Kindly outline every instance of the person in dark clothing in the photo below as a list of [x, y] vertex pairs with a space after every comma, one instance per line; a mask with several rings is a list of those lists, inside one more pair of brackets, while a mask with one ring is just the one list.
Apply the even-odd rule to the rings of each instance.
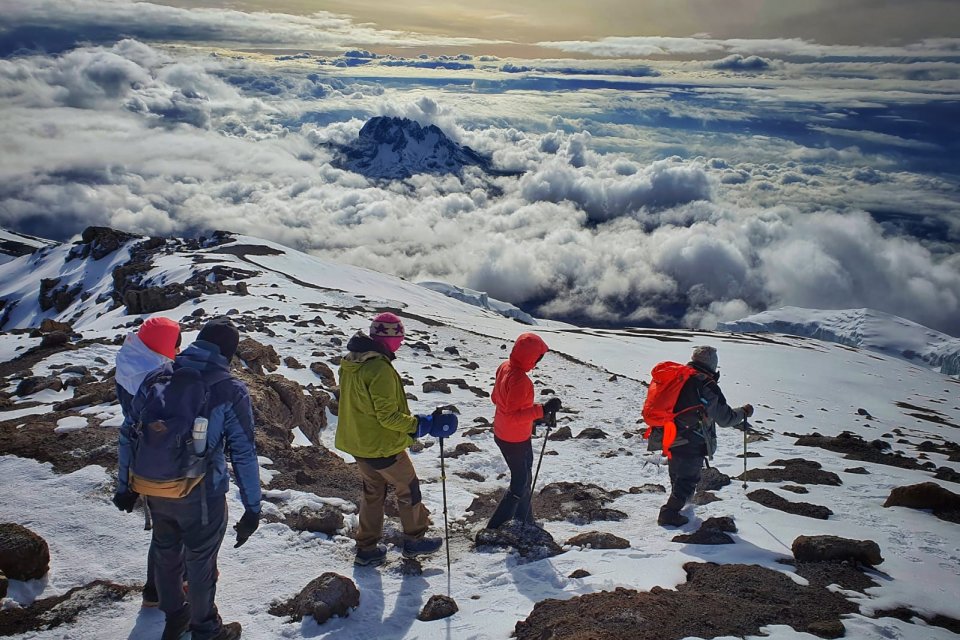
[[[677, 435], [670, 448], [670, 457], [668, 465], [671, 484], [671, 493], [666, 503], [660, 510], [657, 523], [662, 526], [681, 526], [690, 520], [679, 512], [693, 495], [700, 480], [705, 460], [713, 456], [717, 445], [716, 426], [732, 427], [742, 423], [754, 413], [752, 405], [746, 404], [738, 408], [730, 408], [719, 385], [718, 353], [712, 346], [696, 346], [688, 365], [697, 371], [683, 386], [675, 406]], [[649, 440], [648, 449], [654, 451], [663, 449], [663, 429], [653, 429]]]
[[[205, 405], [207, 422], [204, 453], [206, 472], [199, 484], [182, 497], [160, 497], [155, 483], [132, 472], [135, 460], [132, 443], [136, 436], [130, 427], [121, 430], [119, 453], [119, 475], [122, 480], [114, 501], [120, 509], [130, 511], [139, 492], [145, 494], [155, 522], [153, 549], [160, 608], [167, 615], [162, 640], [177, 640], [189, 630], [192, 640], [234, 640], [242, 635], [239, 623], [223, 624], [215, 603], [217, 577], [217, 557], [227, 526], [226, 494], [229, 488], [225, 451], [228, 446], [245, 512], [234, 528], [237, 532], [237, 547], [245, 543], [259, 525], [261, 496], [251, 400], [245, 385], [230, 374], [230, 361], [237, 349], [240, 334], [227, 318], [218, 318], [206, 323], [196, 341], [176, 357], [171, 369], [186, 367], [199, 371], [209, 393]], [[149, 388], [156, 373], [145, 379], [134, 401], [134, 408]], [[184, 557], [190, 588], [186, 597], [183, 590]]]
[[[115, 381], [117, 395], [125, 425], [133, 425], [134, 419], [131, 407], [135, 396], [142, 382], [148, 374], [164, 364], [173, 360], [179, 351], [182, 338], [178, 322], [161, 316], [155, 316], [144, 321], [136, 332], [128, 334], [116, 357]], [[156, 607], [159, 601], [155, 580], [155, 568], [153, 560], [153, 553], [148, 553], [147, 574], [142, 595], [142, 603], [144, 607]], [[121, 493], [127, 491], [126, 478], [121, 478]], [[151, 539], [151, 550], [154, 545]]]

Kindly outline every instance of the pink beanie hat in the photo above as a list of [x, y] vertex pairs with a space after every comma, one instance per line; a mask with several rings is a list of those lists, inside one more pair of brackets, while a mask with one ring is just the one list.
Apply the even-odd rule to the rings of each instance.
[[400, 346], [404, 338], [404, 327], [400, 318], [391, 312], [386, 312], [378, 315], [374, 318], [371, 324], [369, 334], [372, 339], [385, 346], [391, 353], [395, 353]]

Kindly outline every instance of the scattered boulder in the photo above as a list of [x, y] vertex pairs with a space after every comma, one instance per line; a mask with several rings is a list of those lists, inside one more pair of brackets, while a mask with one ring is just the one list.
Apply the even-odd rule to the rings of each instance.
[[477, 547], [491, 546], [496, 547], [509, 547], [517, 550], [520, 556], [528, 560], [533, 561], [555, 556], [564, 553], [563, 549], [557, 544], [550, 533], [539, 527], [526, 525], [516, 520], [512, 520], [497, 529], [483, 529], [477, 534], [475, 542]]
[[733, 518], [729, 516], [723, 516], [721, 517], [713, 517], [709, 518], [702, 523], [701, 529], [714, 529], [719, 531], [735, 533], [738, 531]]
[[464, 479], [480, 482], [485, 482], [485, 477], [477, 472], [471, 471], [458, 471], [453, 474]]
[[453, 346], [449, 346], [444, 348], [444, 351], [449, 354], [456, 356], [460, 355], [459, 354], [457, 347]]
[[416, 618], [421, 621], [433, 621], [449, 617], [456, 613], [459, 609], [454, 599], [447, 596], [438, 594], [430, 597]]
[[661, 493], [666, 493], [666, 489], [663, 485], [647, 483], [643, 485], [630, 487], [628, 492], [631, 494]]
[[960, 495], [952, 492], [936, 483], [925, 482], [918, 484], [895, 488], [882, 506], [887, 507], [902, 506], [914, 509], [930, 509], [935, 516], [943, 520], [960, 524]]
[[546, 638], [564, 638], [616, 640], [679, 640], [690, 636], [706, 638], [759, 636], [763, 627], [774, 624], [787, 625], [799, 631], [826, 633], [827, 627], [821, 624], [840, 619], [842, 615], [858, 612], [859, 607], [840, 594], [829, 591], [824, 585], [801, 586], [783, 573], [755, 565], [699, 563], [686, 563], [687, 582], [672, 590], [655, 587], [648, 592], [622, 588], [594, 593], [563, 600], [546, 599], [537, 603], [528, 618], [516, 624], [514, 636], [517, 640], [542, 640]]
[[863, 467], [853, 467], [851, 468], [844, 469], [844, 472], [853, 474], [868, 475], [870, 472]]
[[328, 387], [332, 387], [336, 386], [336, 378], [331, 368], [326, 363], [319, 361], [317, 361], [310, 364], [310, 370], [315, 374], [320, 377], [324, 385]]
[[859, 435], [846, 431], [835, 437], [824, 436], [817, 433], [802, 436], [796, 441], [795, 445], [817, 447], [843, 454], [846, 459], [881, 464], [903, 468], [917, 470], [922, 469], [921, 465], [914, 459], [898, 453], [889, 453], [890, 443], [878, 439], [868, 442]]
[[288, 616], [294, 621], [300, 621], [306, 616], [312, 616], [317, 623], [321, 624], [334, 616], [347, 617], [350, 611], [359, 605], [360, 593], [352, 580], [332, 572], [327, 572], [312, 581], [296, 596], [288, 602], [275, 604], [268, 611], [274, 616]]
[[[74, 622], [79, 615], [94, 615], [114, 606], [132, 592], [139, 591], [139, 587], [131, 587], [101, 580], [97, 580], [89, 584], [71, 589], [63, 595], [41, 599], [26, 607], [18, 608], [0, 609], [0, 635], [18, 635], [33, 631], [41, 631], [53, 629]], [[74, 637], [70, 633], [61, 637]]]
[[43, 538], [27, 528], [15, 523], [0, 523], [0, 571], [9, 579], [25, 581], [41, 578], [48, 573], [50, 560], [49, 547]]
[[713, 467], [703, 470], [700, 481], [697, 487], [697, 492], [718, 490], [729, 485], [731, 481], [730, 477]]
[[448, 394], [453, 393], [447, 383], [442, 381], [427, 381], [422, 384], [422, 391], [425, 393], [439, 392]]
[[591, 573], [583, 569], [577, 569], [572, 572], [568, 577], [572, 579], [579, 579], [587, 577], [591, 575]]
[[956, 483], [960, 483], [960, 473], [948, 467], [943, 466], [938, 468], [934, 476], [934, 478]]
[[548, 436], [548, 440], [553, 441], [561, 441], [566, 440], [572, 438], [572, 432], [569, 426], [563, 426], [554, 431]]
[[280, 358], [276, 351], [272, 345], [264, 345], [249, 337], [244, 337], [239, 343], [237, 349], [237, 355], [255, 374], [264, 375], [266, 371], [275, 371], [281, 363]]
[[456, 446], [453, 452], [444, 454], [446, 458], [455, 458], [475, 452], [480, 452], [481, 450], [477, 445], [471, 442], [464, 443], [461, 443]]
[[606, 433], [602, 430], [598, 428], [593, 427], [589, 427], [581, 431], [576, 437], [578, 439], [604, 439], [608, 437]]
[[292, 369], [303, 369], [304, 367], [295, 357], [291, 356], [286, 356], [283, 360], [284, 365]]
[[286, 521], [291, 528], [300, 531], [325, 534], [331, 536], [344, 527], [344, 518], [342, 513], [336, 508], [326, 505], [318, 509], [314, 507], [304, 506], [295, 514], [288, 515]]
[[20, 380], [13, 394], [20, 397], [30, 395], [48, 389], [58, 392], [62, 390], [64, 386], [59, 376], [30, 376]]
[[737, 528], [732, 517], [725, 516], [723, 517], [712, 517], [703, 522], [698, 530], [691, 534], [680, 534], [671, 539], [674, 542], [690, 544], [710, 545], [733, 544], [735, 542], [726, 532], [736, 532]]
[[822, 470], [821, 465], [814, 461], [796, 458], [785, 460], [776, 460], [769, 464], [773, 467], [783, 467], [779, 468], [767, 468], [749, 469], [745, 476], [741, 474], [736, 478], [741, 480], [745, 479], [750, 482], [792, 482], [798, 484], [814, 484], [834, 486], [841, 486], [842, 482], [837, 474]]
[[791, 502], [769, 490], [765, 489], [758, 489], [747, 494], [747, 498], [753, 501], [768, 507], [796, 515], [825, 520], [834, 513], [828, 508], [823, 506], [802, 502]]
[[66, 345], [70, 343], [70, 335], [65, 332], [59, 331], [55, 331], [42, 336], [39, 348], [44, 349], [56, 348]]
[[585, 533], [579, 534], [567, 540], [566, 544], [572, 546], [589, 547], [595, 549], [623, 549], [630, 548], [631, 545], [629, 541], [625, 539], [606, 532], [591, 531]]
[[50, 318], [46, 318], [41, 321], [39, 328], [40, 333], [44, 334], [56, 332], [62, 332], [68, 334], [73, 334], [73, 328], [70, 323], [58, 321]]
[[799, 494], [806, 494], [810, 492], [806, 487], [802, 486], [794, 485], [783, 485], [778, 488], [784, 490]]
[[797, 562], [835, 562], [852, 561], [871, 566], [876, 566], [883, 562], [880, 549], [877, 543], [871, 540], [856, 540], [828, 535], [800, 536], [792, 542], [792, 552]]

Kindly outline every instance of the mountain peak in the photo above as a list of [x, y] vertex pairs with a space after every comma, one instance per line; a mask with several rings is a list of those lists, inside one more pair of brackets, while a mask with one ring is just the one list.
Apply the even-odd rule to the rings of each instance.
[[476, 166], [493, 175], [514, 175], [493, 168], [490, 159], [476, 152], [468, 146], [459, 144], [452, 140], [436, 125], [430, 124], [425, 126], [408, 118], [385, 116], [376, 116], [367, 121], [360, 130], [356, 140], [346, 145], [338, 145], [339, 157], [334, 161], [336, 166], [375, 179], [403, 179], [419, 173], [442, 174], [461, 173], [466, 166]]

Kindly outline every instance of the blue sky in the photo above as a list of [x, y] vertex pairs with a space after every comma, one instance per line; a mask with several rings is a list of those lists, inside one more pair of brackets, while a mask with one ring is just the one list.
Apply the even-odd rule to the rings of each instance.
[[[94, 223], [149, 233], [178, 234], [222, 228], [277, 240], [316, 253], [418, 280], [442, 280], [482, 290], [538, 313], [590, 322], [703, 326], [781, 304], [822, 308], [873, 307], [960, 335], [960, 174], [960, 39], [946, 37], [956, 20], [943, 3], [846, 2], [841, 12], [826, 3], [725, 2], [722, 15], [697, 2], [606, 3], [603, 11], [533, 2], [520, 9], [488, 2], [482, 10], [459, 3], [410, 3], [404, 13], [376, 12], [376, 3], [266, 3], [136, 3], [119, 0], [0, 2], [0, 222], [0, 226], [63, 239]], [[376, 183], [333, 166], [331, 144], [351, 141], [367, 118], [391, 114], [434, 125], [520, 177], [422, 175], [394, 184]], [[863, 28], [839, 31], [856, 14]]]

